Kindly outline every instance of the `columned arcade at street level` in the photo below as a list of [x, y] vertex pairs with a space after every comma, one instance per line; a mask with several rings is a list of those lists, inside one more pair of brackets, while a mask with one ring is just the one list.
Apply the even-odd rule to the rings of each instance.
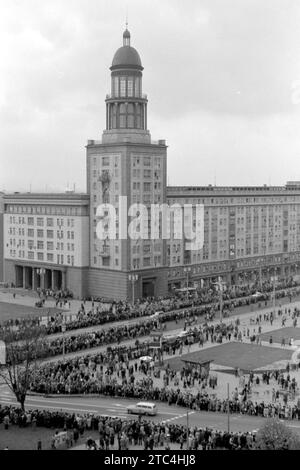
[[15, 284], [17, 288], [21, 288], [35, 290], [39, 289], [54, 290], [64, 290], [66, 287], [66, 270], [62, 267], [61, 269], [55, 268], [44, 267], [23, 265], [15, 265]]
[[206, 288], [214, 284], [220, 279], [227, 287], [232, 286], [241, 286], [255, 283], [259, 285], [267, 281], [273, 282], [274, 277], [277, 281], [292, 278], [300, 280], [300, 254], [292, 256], [297, 260], [297, 262], [286, 259], [277, 260], [278, 264], [270, 265], [265, 258], [262, 263], [257, 263], [250, 259], [243, 262], [243, 269], [235, 263], [230, 265], [217, 263], [213, 263], [199, 267], [191, 266], [187, 266], [182, 269], [181, 267], [169, 269], [168, 276], [168, 290], [170, 294], [176, 289], [189, 287], [198, 289], [202, 287]]

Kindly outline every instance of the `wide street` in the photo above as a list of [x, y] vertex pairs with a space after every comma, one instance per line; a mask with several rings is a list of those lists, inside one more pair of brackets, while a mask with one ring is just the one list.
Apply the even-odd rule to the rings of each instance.
[[[25, 407], [35, 409], [61, 410], [70, 413], [89, 413], [121, 417], [123, 419], [132, 419], [132, 416], [127, 414], [126, 410], [128, 405], [139, 401], [129, 399], [93, 396], [92, 397], [80, 396], [59, 396], [51, 397], [37, 396], [29, 395], [26, 400]], [[189, 426], [210, 427], [217, 429], [227, 429], [228, 423], [228, 419], [227, 414], [223, 413], [207, 412], [199, 412], [189, 410]], [[174, 406], [169, 406], [164, 403], [159, 403], [158, 408], [159, 412], [157, 416], [151, 419], [156, 422], [166, 421], [167, 422], [186, 425], [187, 421], [187, 409], [182, 407]], [[253, 431], [259, 429], [265, 421], [264, 418], [253, 417], [246, 415], [239, 415], [235, 414], [230, 416], [230, 429], [233, 431]], [[234, 321], [237, 317], [241, 318], [241, 325], [245, 324], [249, 324], [250, 317], [255, 317], [257, 313], [270, 312], [270, 307], [246, 313], [241, 316], [235, 312], [233, 316], [224, 320], [226, 322]], [[0, 401], [1, 405], [18, 405], [15, 398], [5, 385], [0, 385]], [[108, 346], [103, 346], [94, 350], [88, 350], [80, 351], [66, 355], [68, 357], [83, 355], [105, 350]], [[286, 421], [284, 422], [300, 433], [300, 421]], [[267, 331], [278, 328], [279, 318], [273, 326], [267, 325]], [[299, 302], [289, 303], [289, 308], [299, 307]], [[122, 342], [122, 345], [133, 344], [135, 340], [130, 340], [127, 342]], [[191, 346], [191, 352], [198, 349], [198, 345], [196, 344]], [[63, 358], [57, 356], [47, 360], [56, 361]], [[147, 339], [143, 337], [143, 342]]]
[[[53, 340], [64, 335], [67, 336], [76, 336], [80, 334], [95, 332], [101, 330], [106, 330], [111, 328], [115, 328], [123, 326], [128, 326], [140, 323], [143, 323], [151, 319], [151, 316], [146, 316], [144, 317], [139, 317], [127, 320], [122, 320], [115, 322], [106, 323], [102, 325], [96, 325], [89, 327], [72, 330], [67, 330], [64, 334], [60, 332], [49, 336], [50, 339]], [[227, 318], [236, 317], [240, 315], [243, 316], [246, 314], [263, 313], [269, 311], [272, 307], [272, 301], [267, 301], [267, 307], [258, 309], [258, 304], [254, 304], [251, 306], [244, 306], [236, 308], [231, 312]], [[166, 322], [166, 330], [169, 331], [177, 330], [179, 328], [183, 328], [186, 319], [181, 319], [176, 323], [174, 320]], [[288, 303], [290, 308], [299, 305], [300, 296], [298, 296], [293, 298], [293, 302], [291, 304], [288, 297], [278, 300], [277, 299], [277, 304], [285, 305], [285, 307]], [[180, 313], [189, 309], [190, 308], [181, 308], [166, 313], [170, 315], [175, 312]], [[206, 321], [204, 316], [200, 316], [196, 319], [198, 324], [204, 323]], [[219, 315], [217, 314], [214, 321], [219, 322]], [[264, 306], [264, 301], [260, 303]], [[1, 305], [0, 310], [1, 312]]]
[[[91, 413], [106, 416], [118, 417], [124, 419], [137, 419], [136, 415], [127, 415], [127, 407], [131, 404], [135, 403], [139, 400], [105, 397], [57, 397], [53, 398], [38, 396], [28, 396], [25, 405], [26, 408], [38, 409], [61, 410], [68, 413]], [[190, 427], [210, 427], [215, 429], [226, 430], [228, 425], [228, 415], [225, 413], [201, 412], [189, 410], [188, 419]], [[162, 422], [185, 425], [187, 424], [187, 409], [182, 407], [174, 406], [169, 406], [164, 403], [158, 403], [158, 414], [154, 417], [146, 418], [156, 422]], [[230, 430], [234, 432], [243, 431], [248, 431], [252, 432], [258, 430], [263, 424], [266, 419], [236, 414], [230, 416]], [[16, 400], [4, 386], [0, 386], [0, 401], [1, 405], [17, 405]], [[300, 434], [300, 421], [284, 421], [288, 426], [296, 430]]]
[[[80, 356], [87, 356], [87, 355], [100, 353], [106, 351], [108, 347], [114, 348], [120, 346], [133, 346], [135, 343], [137, 338], [123, 341], [119, 344], [115, 343], [87, 349], [80, 350], [62, 355], [58, 355], [41, 360], [41, 362], [55, 362]], [[255, 318], [257, 314], [270, 313], [271, 308], [269, 303], [267, 307], [263, 307], [259, 309], [255, 306], [255, 310], [249, 311], [249, 306], [240, 308], [233, 311], [231, 315], [223, 320], [224, 323], [229, 323], [234, 322], [239, 317], [242, 326], [248, 326], [249, 324], [250, 318]], [[176, 321], [167, 322], [167, 326], [166, 330], [171, 334], [176, 334], [183, 330], [184, 320], [180, 320], [176, 325]], [[279, 303], [286, 308], [287, 307], [292, 310], [300, 307], [300, 303], [297, 296], [297, 300], [293, 299], [292, 303], [284, 302], [282, 298], [277, 304], [277, 310]], [[267, 326], [267, 330], [263, 329], [263, 332], [279, 328], [280, 320], [276, 320], [272, 327], [268, 322]], [[138, 338], [141, 343], [151, 340], [149, 336], [146, 336]], [[192, 352], [199, 349], [198, 344], [191, 345], [190, 351]], [[214, 321], [208, 322], [211, 324], [217, 324], [220, 322], [218, 314]], [[205, 321], [203, 317], [198, 317], [198, 325]], [[131, 322], [136, 322], [141, 321], [141, 319], [135, 319]], [[250, 328], [251, 332], [255, 327], [255, 325]], [[209, 342], [203, 347], [208, 347], [210, 343]], [[115, 324], [110, 324], [108, 325], [112, 326]], [[52, 334], [49, 338], [53, 338]], [[103, 328], [105, 325], [99, 327]], [[291, 320], [288, 325], [290, 326]], [[72, 331], [68, 333], [72, 334]]]

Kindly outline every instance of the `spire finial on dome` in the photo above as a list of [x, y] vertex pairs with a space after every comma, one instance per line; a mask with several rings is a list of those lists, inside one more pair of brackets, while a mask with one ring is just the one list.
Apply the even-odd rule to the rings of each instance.
[[130, 37], [131, 39], [130, 33], [127, 28], [126, 29], [123, 34], [123, 46], [130, 46]]
[[123, 46], [130, 46], [130, 33], [128, 29], [128, 5], [126, 8], [126, 28], [123, 34]]

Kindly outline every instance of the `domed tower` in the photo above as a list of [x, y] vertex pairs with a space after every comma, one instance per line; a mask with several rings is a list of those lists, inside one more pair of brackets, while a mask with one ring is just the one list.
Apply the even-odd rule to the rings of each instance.
[[131, 46], [131, 35], [127, 28], [123, 34], [123, 46], [118, 49], [115, 54], [110, 68], [111, 72], [111, 94], [106, 96], [106, 130], [103, 134], [104, 141], [123, 141], [126, 137], [132, 140], [150, 142], [150, 135], [147, 129], [147, 97], [142, 92], [142, 76], [143, 68], [139, 54], [135, 48]]
[[[147, 126], [147, 98], [142, 92], [143, 67], [139, 54], [131, 44], [130, 33], [126, 27], [123, 37], [123, 46], [116, 51], [110, 68], [111, 74], [111, 94], [106, 97], [106, 127], [100, 141], [89, 140], [87, 147], [87, 187], [90, 198], [90, 224], [88, 292], [90, 296], [124, 300], [163, 295], [167, 295], [166, 256], [166, 240], [152, 238], [151, 230], [153, 226], [151, 209], [153, 204], [166, 204], [167, 147], [165, 140], [152, 141]], [[148, 219], [138, 220], [142, 214], [139, 210], [135, 214], [135, 207], [140, 204], [147, 210]], [[137, 226], [133, 237], [129, 227], [132, 223]], [[115, 237], [110, 236], [111, 223], [116, 229]]]

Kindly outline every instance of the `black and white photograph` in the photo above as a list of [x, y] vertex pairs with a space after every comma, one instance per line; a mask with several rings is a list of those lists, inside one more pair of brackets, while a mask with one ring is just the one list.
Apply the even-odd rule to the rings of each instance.
[[148, 464], [198, 468], [206, 451], [227, 451], [235, 457], [241, 449], [254, 455], [260, 451], [300, 450], [300, 1], [291, 0], [0, 0], [0, 451], [52, 451], [65, 451], [70, 459], [75, 451], [96, 451], [100, 465], [137, 467]]

